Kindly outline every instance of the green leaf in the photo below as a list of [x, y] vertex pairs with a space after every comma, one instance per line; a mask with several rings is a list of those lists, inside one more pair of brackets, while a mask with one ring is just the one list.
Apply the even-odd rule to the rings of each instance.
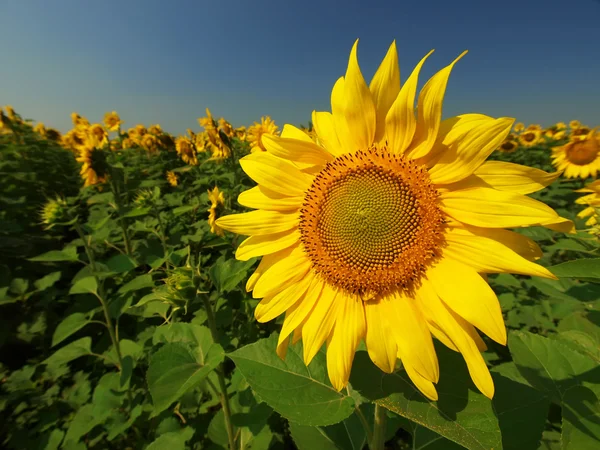
[[153, 345], [157, 345], [161, 343], [166, 343], [183, 342], [202, 349], [210, 348], [213, 342], [210, 330], [207, 327], [195, 324], [178, 322], [167, 325], [157, 327], [152, 338]]
[[41, 363], [51, 366], [57, 367], [65, 364], [79, 357], [91, 354], [91, 344], [92, 342], [91, 337], [84, 337], [69, 344], [56, 351], [55, 353]]
[[478, 391], [472, 382], [463, 359], [458, 353], [452, 351], [441, 345], [435, 345], [440, 363], [440, 380], [437, 386], [439, 398], [438, 402], [431, 402], [422, 395], [409, 378], [404, 370], [389, 374], [384, 373], [373, 364], [365, 351], [360, 351], [356, 353], [350, 380], [352, 388], [368, 399], [420, 425], [436, 432], [442, 436], [469, 449], [480, 449], [501, 448], [502, 440], [498, 420], [494, 412], [492, 402]]
[[71, 261], [78, 261], [77, 247], [71, 246], [59, 251], [53, 250], [45, 253], [32, 258], [27, 259], [30, 261], [41, 262], [48, 262]]
[[547, 268], [558, 277], [575, 278], [588, 281], [596, 282], [600, 282], [600, 258], [588, 258], [584, 259], [580, 259], [566, 262], [553, 266]]
[[192, 438], [194, 434], [194, 429], [190, 427], [186, 427], [180, 431], [174, 432], [168, 432], [161, 435], [149, 445], [145, 450], [186, 450], [186, 442]]
[[28, 280], [21, 278], [15, 278], [11, 280], [10, 287], [10, 292], [19, 296], [23, 295], [27, 292], [29, 285], [29, 284]]
[[249, 271], [255, 262], [255, 258], [248, 261], [238, 261], [234, 259], [225, 259], [222, 256], [211, 268], [209, 272], [212, 282], [220, 293], [224, 293], [229, 292], [236, 288], [242, 281], [246, 279]]
[[68, 316], [62, 321], [60, 323], [55, 330], [52, 339], [51, 347], [55, 346], [70, 336], [75, 333], [89, 323], [89, 320], [86, 314], [80, 313], [75, 313]]
[[145, 208], [135, 208], [129, 211], [122, 216], [124, 218], [131, 218], [138, 217], [146, 215], [150, 212], [152, 208], [151, 207], [147, 207]]
[[97, 293], [98, 285], [97, 280], [95, 276], [87, 276], [89, 277], [82, 278], [75, 282], [72, 286], [69, 292], [70, 295], [77, 294], [85, 294], [90, 293], [94, 294]]
[[42, 291], [51, 287], [58, 281], [60, 280], [61, 276], [61, 271], [56, 271], [58, 272], [53, 272], [35, 281], [34, 285], [38, 291]]
[[315, 426], [330, 425], [341, 421], [351, 415], [355, 404], [354, 399], [342, 392], [336, 391], [330, 384], [327, 372], [324, 352], [319, 352], [307, 368], [302, 360], [302, 348], [298, 345], [290, 345], [284, 362], [276, 354], [277, 335], [273, 334], [269, 338], [260, 340], [228, 354], [260, 400], [264, 401], [276, 411], [291, 421], [304, 425]]
[[133, 269], [137, 267], [138, 263], [133, 259], [127, 255], [120, 254], [114, 256], [107, 261], [106, 265], [111, 272], [118, 273], [123, 273]]
[[154, 283], [151, 274], [145, 274], [137, 277], [132, 280], [121, 287], [118, 291], [121, 294], [142, 289], [150, 287], [154, 287]]
[[166, 344], [151, 357], [147, 377], [148, 386], [154, 405], [153, 417], [167, 408], [184, 394], [197, 386], [210, 372], [216, 368], [223, 359], [223, 350], [218, 344], [213, 344], [208, 348], [197, 348], [193, 349], [187, 345], [178, 342]]
[[174, 216], [178, 216], [194, 210], [198, 208], [198, 205], [183, 205], [185, 206], [180, 206], [173, 209], [172, 212]]

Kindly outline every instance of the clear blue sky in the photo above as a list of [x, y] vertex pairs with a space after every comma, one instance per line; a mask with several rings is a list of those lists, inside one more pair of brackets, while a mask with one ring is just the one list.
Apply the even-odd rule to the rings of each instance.
[[353, 40], [360, 38], [358, 57], [368, 82], [393, 39], [398, 43], [402, 80], [406, 79], [413, 67], [431, 49], [436, 49], [422, 73], [423, 81], [468, 48], [469, 54], [458, 63], [450, 79], [443, 116], [472, 112], [514, 117], [521, 121], [547, 124], [576, 118], [591, 126], [600, 125], [600, 0], [474, 0], [380, 1], [286, 0], [229, 1], [105, 0], [96, 2], [76, 0], [0, 0], [0, 105], [11, 104], [25, 116], [65, 131], [70, 128], [70, 113], [75, 110], [97, 123], [106, 111], [118, 110], [127, 125], [160, 123], [170, 133], [183, 133], [187, 127], [199, 129], [196, 119], [203, 116], [206, 107], [238, 126], [250, 124], [262, 115], [271, 115], [277, 123], [307, 124], [312, 110], [329, 110], [330, 91], [336, 79], [344, 73]]

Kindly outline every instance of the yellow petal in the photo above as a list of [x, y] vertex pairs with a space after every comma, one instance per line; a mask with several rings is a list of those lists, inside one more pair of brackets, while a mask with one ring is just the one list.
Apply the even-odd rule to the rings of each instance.
[[476, 169], [474, 174], [486, 183], [496, 189], [524, 194], [536, 192], [546, 187], [555, 181], [560, 176], [560, 172], [548, 173], [539, 169], [507, 162], [495, 161], [487, 161]]
[[309, 143], [313, 143], [313, 142], [309, 135], [300, 129], [294, 126], [289, 124], [285, 124], [281, 133], [281, 138], [287, 138], [299, 140]]
[[417, 111], [418, 115], [417, 125], [413, 142], [410, 150], [408, 154], [411, 159], [416, 159], [421, 158], [428, 154], [436, 140], [441, 120], [442, 112], [442, 106], [448, 79], [453, 67], [467, 52], [467, 50], [460, 55], [449, 65], [434, 75], [425, 85], [420, 92]]
[[274, 211], [291, 211], [299, 209], [301, 207], [304, 200], [303, 196], [290, 197], [271, 190], [263, 186], [256, 186], [239, 194], [238, 199], [238, 203], [243, 206], [250, 208], [260, 209]]
[[384, 308], [381, 307], [381, 300], [368, 301], [364, 303], [367, 324], [366, 337], [366, 344], [369, 356], [373, 362], [382, 370], [388, 373], [392, 373], [395, 367], [397, 356], [397, 345], [395, 339], [391, 339], [392, 333], [392, 327], [398, 324], [391, 324], [388, 318], [384, 313]]
[[436, 401], [438, 400], [438, 395], [435, 387], [433, 383], [421, 375], [409, 364], [404, 364], [404, 369], [406, 370], [407, 374], [412, 381], [422, 394], [426, 396], [429, 400]]
[[312, 142], [307, 142], [295, 139], [285, 138], [265, 134], [262, 138], [263, 144], [268, 151], [277, 157], [296, 162], [318, 165], [323, 165], [334, 159], [332, 155], [319, 146]]
[[539, 223], [543, 226], [554, 231], [565, 233], [576, 233], [576, 229], [574, 224], [572, 221], [562, 217], [556, 217], [556, 218], [546, 221]]
[[421, 306], [428, 319], [436, 323], [438, 327], [444, 331], [461, 353], [466, 362], [470, 375], [478, 389], [491, 400], [494, 394], [494, 387], [492, 379], [486, 364], [475, 342], [463, 328], [459, 324], [456, 319], [457, 315], [450, 310], [439, 298], [430, 283], [425, 280], [421, 285], [417, 292], [417, 296], [420, 301]]
[[280, 340], [288, 336], [305, 322], [319, 299], [324, 288], [324, 283], [320, 278], [315, 276], [312, 280], [302, 301], [298, 302], [288, 310], [280, 334]]
[[409, 364], [424, 377], [430, 381], [437, 382], [439, 378], [439, 367], [430, 332], [425, 319], [418, 308], [415, 299], [396, 293], [381, 298], [382, 315], [386, 316], [392, 325], [392, 336], [395, 340], [398, 347], [398, 354], [404, 363]]
[[390, 152], [396, 154], [403, 154], [412, 142], [416, 128], [417, 122], [414, 109], [415, 98], [420, 70], [426, 60], [433, 52], [433, 49], [418, 63], [408, 79], [401, 88], [397, 97], [391, 106], [386, 116], [385, 121], [386, 135]]
[[311, 261], [306, 255], [302, 245], [297, 245], [285, 250], [286, 254], [278, 261], [265, 271], [256, 284], [253, 291], [253, 298], [261, 298], [267, 296], [274, 295], [284, 289], [288, 286], [298, 281], [307, 274], [311, 266]]
[[438, 296], [454, 311], [494, 340], [502, 345], [506, 345], [506, 331], [500, 306], [495, 293], [474, 269], [457, 261], [446, 258], [428, 270], [427, 277]]
[[391, 106], [398, 95], [400, 88], [400, 75], [396, 45], [395, 41], [393, 41], [384, 59], [374, 75], [369, 87], [376, 109], [376, 131], [374, 141], [379, 143], [385, 136], [385, 126], [386, 116]]
[[262, 235], [252, 236], [243, 241], [238, 247], [235, 254], [237, 260], [246, 261], [252, 258], [262, 256], [285, 249], [299, 242], [301, 236], [298, 229], [294, 229], [279, 233], [267, 235]]
[[365, 316], [363, 303], [359, 298], [340, 292], [336, 299], [338, 311], [337, 316], [338, 316], [331, 334], [328, 340], [327, 351], [327, 369], [330, 380], [334, 388], [339, 391], [347, 385], [356, 349], [359, 343], [364, 337], [366, 330]]
[[477, 272], [492, 273], [512, 273], [556, 279], [554, 275], [545, 268], [524, 258], [504, 244], [495, 240], [489, 236], [476, 235], [460, 229], [452, 229], [446, 235], [446, 241], [448, 245], [444, 248], [444, 255], [471, 267]]
[[430, 331], [432, 335], [446, 346], [451, 349], [457, 352], [459, 351], [452, 341], [442, 329], [440, 329], [438, 325], [434, 322], [428, 321], [428, 326]]
[[262, 235], [278, 233], [296, 228], [299, 222], [299, 213], [295, 212], [288, 213], [275, 211], [269, 211], [257, 210], [245, 213], [229, 215], [218, 218], [216, 221], [217, 226], [234, 233], [250, 236], [253, 235]]
[[327, 151], [336, 157], [342, 155], [344, 152], [339, 140], [338, 137], [332, 114], [328, 112], [321, 112], [313, 111], [312, 118], [313, 126], [317, 134], [319, 141]]
[[291, 285], [277, 294], [263, 298], [257, 306], [254, 313], [257, 321], [263, 323], [272, 320], [285, 312], [289, 309], [305, 295], [314, 276], [313, 272], [309, 272], [306, 277]]
[[287, 248], [278, 252], [271, 254], [265, 255], [261, 260], [259, 264], [254, 272], [249, 278], [246, 285], [246, 292], [249, 292], [253, 290], [256, 283], [267, 269], [271, 267], [275, 263], [284, 255], [287, 254]]
[[303, 196], [312, 184], [314, 177], [302, 172], [290, 162], [272, 155], [266, 152], [257, 152], [240, 159], [239, 162], [245, 173], [257, 183], [269, 189], [284, 195], [295, 196]]
[[490, 188], [471, 188], [467, 189], [445, 192], [440, 195], [442, 202], [442, 209], [453, 218], [461, 222], [481, 227], [502, 228], [523, 227], [536, 225], [556, 220], [558, 216], [555, 211], [543, 203], [522, 195], [510, 192], [500, 191]]
[[346, 123], [356, 148], [366, 150], [373, 144], [375, 135], [376, 125], [376, 110], [373, 98], [360, 70], [357, 58], [357, 52], [358, 38], [352, 48], [346, 73], [344, 86], [345, 104], [344, 113]]
[[314, 357], [321, 348], [332, 330], [337, 317], [338, 305], [335, 301], [339, 291], [328, 284], [324, 282], [324, 288], [319, 298], [310, 314], [304, 323], [302, 328], [303, 350], [303, 358], [306, 365], [310, 363]]
[[345, 85], [344, 77], [340, 77], [336, 82], [332, 90], [331, 97], [332, 114], [333, 122], [338, 139], [342, 150], [342, 154], [347, 153], [352, 153], [358, 149], [355, 144], [346, 120], [345, 113], [346, 108]]
[[495, 120], [471, 121], [472, 128], [459, 138], [453, 141], [439, 157], [434, 166], [429, 169], [429, 173], [434, 184], [448, 184], [457, 182], [471, 175], [503, 141], [511, 130], [514, 119], [506, 118], [500, 118]]

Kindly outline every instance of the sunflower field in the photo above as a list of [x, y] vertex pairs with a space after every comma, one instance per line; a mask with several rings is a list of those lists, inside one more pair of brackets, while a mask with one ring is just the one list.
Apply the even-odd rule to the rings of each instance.
[[212, 117], [210, 110], [183, 136], [172, 136], [159, 125], [128, 124], [113, 110], [95, 123], [73, 112], [73, 129], [63, 134], [25, 117], [8, 105], [0, 110], [0, 446], [9, 449], [148, 449], [451, 450], [455, 449], [576, 450], [600, 449], [600, 179], [600, 132], [574, 120], [545, 128], [474, 113], [441, 120], [442, 101], [453, 63], [439, 71], [417, 92], [418, 74], [425, 57], [401, 86], [394, 43], [369, 84], [363, 79], [353, 46], [346, 74], [332, 88], [332, 112], [314, 112], [308, 126], [278, 126], [267, 116], [246, 128]]

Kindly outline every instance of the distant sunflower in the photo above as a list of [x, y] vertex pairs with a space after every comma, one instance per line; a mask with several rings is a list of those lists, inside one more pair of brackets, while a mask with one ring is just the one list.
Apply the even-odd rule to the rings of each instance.
[[16, 121], [18, 118], [16, 113], [14, 109], [11, 105], [6, 105], [5, 108], [8, 119], [9, 119], [12, 121]]
[[569, 142], [562, 146], [554, 148], [552, 152], [552, 162], [558, 171], [564, 171], [565, 178], [587, 178], [589, 175], [595, 177], [600, 169], [600, 147], [599, 136], [595, 129], [584, 136], [572, 136]]
[[76, 160], [82, 163], [82, 167], [80, 173], [84, 182], [85, 187], [103, 183], [108, 179], [108, 166], [106, 160], [106, 155], [103, 150], [92, 147], [86, 147], [81, 150]]
[[86, 118], [81, 116], [78, 113], [74, 112], [71, 115], [72, 122], [75, 127], [85, 127], [89, 126], [89, 122]]
[[581, 125], [581, 123], [577, 120], [573, 120], [569, 122], [569, 126], [571, 129], [575, 129], [580, 127]]
[[108, 134], [102, 125], [98, 124], [93, 124], [87, 128], [88, 134], [88, 138], [90, 141], [90, 145], [97, 147], [101, 147], [105, 146], [108, 142]]
[[128, 137], [123, 139], [121, 145], [122, 149], [129, 149], [134, 147], [135, 146], [135, 142], [130, 138]]
[[261, 117], [261, 123], [256, 122], [247, 129], [247, 140], [250, 144], [251, 148], [251, 152], [266, 151], [266, 150], [262, 141], [263, 136], [267, 135], [276, 136], [278, 135], [278, 127], [275, 123], [269, 116]]
[[237, 202], [255, 211], [218, 218], [215, 224], [229, 231], [249, 237], [237, 247], [236, 259], [263, 258], [245, 287], [261, 300], [254, 313], [258, 321], [266, 322], [286, 313], [276, 352], [283, 358], [293, 332], [293, 342], [302, 339], [304, 363], [309, 364], [325, 342], [328, 375], [335, 390], [346, 387], [357, 345], [364, 339], [371, 359], [385, 372], [393, 372], [400, 357], [404, 370], [424, 395], [435, 401], [439, 370], [432, 335], [451, 348], [462, 353], [475, 386], [490, 399], [494, 393], [493, 381], [480, 351], [486, 348], [476, 328], [504, 346], [507, 332], [496, 295], [480, 274], [506, 272], [555, 278], [547, 269], [532, 262], [543, 254], [530, 238], [503, 228], [542, 226], [571, 231], [574, 225], [541, 202], [525, 196], [553, 182], [558, 175], [510, 163], [484, 160], [504, 141], [514, 122], [511, 118], [496, 119], [480, 114], [468, 114], [441, 120], [442, 103], [450, 71], [464, 53], [426, 82], [418, 98], [418, 115], [414, 103], [423, 58], [401, 88], [395, 42], [368, 86], [357, 63], [356, 42], [352, 49], [345, 77], [338, 78], [331, 95], [332, 112], [312, 112], [319, 145], [297, 128], [286, 124], [281, 137], [266, 135], [261, 139], [266, 151], [253, 153], [239, 160], [243, 170], [259, 185], [239, 195]]
[[209, 215], [208, 222], [210, 227], [210, 231], [214, 234], [220, 236], [224, 236], [224, 232], [222, 228], [220, 228], [216, 222], [223, 207], [225, 201], [223, 192], [219, 191], [218, 187], [216, 185], [213, 190], [208, 192], [208, 197], [211, 204], [210, 208], [208, 209]]
[[580, 193], [584, 193], [588, 194], [579, 198], [575, 201], [578, 204], [586, 205], [587, 207], [576, 215], [581, 218], [588, 218], [585, 224], [592, 227], [598, 225], [600, 222], [600, 179], [589, 184], [584, 188], [574, 191]]
[[589, 134], [589, 133], [591, 130], [588, 126], [582, 125], [581, 126], [575, 129], [573, 129], [571, 135], [574, 136], [581, 136]]
[[159, 136], [164, 132], [159, 124], [155, 124], [150, 126], [149, 125], [147, 132], [151, 134], [157, 136]]
[[567, 125], [563, 122], [557, 122], [554, 126], [556, 130], [560, 131], [561, 130], [565, 130], [567, 127]]
[[141, 137], [140, 142], [140, 146], [146, 150], [151, 153], [155, 153], [159, 150], [160, 142], [157, 137], [151, 134], [147, 133]]
[[43, 137], [46, 137], [46, 129], [45, 125], [41, 122], [39, 122], [33, 127], [33, 131]]
[[184, 163], [191, 165], [198, 165], [198, 161], [195, 149], [193, 144], [190, 138], [184, 136], [180, 136], [175, 140], [175, 144], [177, 153], [180, 157]]
[[518, 139], [521, 144], [526, 147], [531, 147], [535, 145], [540, 141], [541, 135], [541, 131], [536, 129], [527, 130], [520, 134]]
[[531, 124], [529, 125], [528, 125], [525, 131], [536, 130], [537, 130], [541, 131], [542, 129], [541, 125], [537, 124]]
[[104, 115], [104, 126], [105, 124], [107, 130], [110, 131], [118, 131], [122, 123], [123, 123], [120, 118], [120, 117], [116, 111], [108, 112]]
[[214, 129], [218, 128], [217, 127], [217, 123], [214, 119], [209, 108], [206, 108], [206, 112], [207, 116], [208, 117], [200, 118], [198, 120], [199, 125], [207, 130]]
[[502, 152], [507, 153], [511, 153], [517, 150], [518, 146], [518, 144], [516, 141], [507, 139], [499, 146], [499, 150]]
[[514, 129], [515, 132], [518, 133], [522, 132], [525, 128], [524, 124], [521, 122], [519, 122], [515, 124], [513, 129]]
[[235, 131], [229, 122], [223, 118], [219, 118], [218, 124], [219, 130], [223, 132], [226, 136], [230, 138], [234, 137], [235, 133]]
[[235, 137], [242, 141], [246, 141], [247, 137], [247, 131], [245, 126], [242, 126], [235, 129]]
[[177, 174], [172, 171], [167, 171], [166, 173], [166, 177], [168, 182], [172, 187], [176, 187], [178, 184], [178, 179]]

